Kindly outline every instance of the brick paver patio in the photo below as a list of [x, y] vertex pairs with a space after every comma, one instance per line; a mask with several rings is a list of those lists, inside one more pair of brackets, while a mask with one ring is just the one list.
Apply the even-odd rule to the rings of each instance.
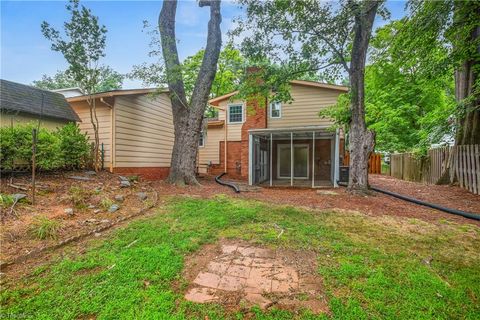
[[191, 288], [187, 292], [185, 296], [187, 300], [199, 303], [218, 302], [222, 293], [239, 293], [248, 304], [255, 305], [266, 308], [273, 304], [272, 296], [277, 295], [285, 297], [289, 294], [306, 294], [313, 299], [316, 292], [311, 288], [316, 288], [318, 280], [311, 276], [300, 276], [298, 270], [284, 263], [274, 250], [243, 245], [224, 244], [220, 247], [222, 253], [209, 262], [206, 268], [198, 273]]

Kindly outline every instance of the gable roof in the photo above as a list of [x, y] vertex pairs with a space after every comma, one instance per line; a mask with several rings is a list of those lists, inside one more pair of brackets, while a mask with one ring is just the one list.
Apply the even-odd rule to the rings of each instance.
[[[317, 82], [312, 81], [300, 80], [292, 80], [291, 79], [290, 84], [312, 87], [327, 89], [340, 91], [344, 92], [348, 92], [349, 90], [348, 86], [335, 85]], [[220, 102], [230, 98], [230, 97], [234, 96], [240, 92], [238, 90], [209, 100], [209, 104], [213, 105], [214, 106], [218, 106]]]
[[0, 107], [2, 110], [6, 110], [26, 113], [41, 116], [54, 118], [71, 121], [81, 121], [76, 113], [75, 113], [62, 94], [6, 80], [0, 79]]
[[[96, 93], [97, 94], [92, 95], [92, 98], [95, 99], [105, 98], [118, 96], [133, 95], [153, 93], [157, 92], [162, 93], [168, 93], [168, 89], [158, 88], [144, 88], [142, 89], [124, 89], [114, 90]], [[87, 100], [89, 97], [87, 94], [68, 98], [67, 99], [68, 102], [75, 102]]]

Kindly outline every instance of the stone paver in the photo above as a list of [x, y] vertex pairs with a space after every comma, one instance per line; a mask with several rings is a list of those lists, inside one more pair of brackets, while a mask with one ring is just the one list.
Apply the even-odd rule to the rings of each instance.
[[207, 287], [212, 288], [217, 288], [219, 284], [221, 277], [218, 275], [213, 273], [205, 272], [200, 272], [196, 278], [193, 282], [198, 285]]
[[209, 263], [208, 268], [208, 272], [209, 272], [220, 275], [225, 273], [229, 266], [229, 265], [225, 263], [212, 261], [212, 262]]
[[226, 275], [222, 277], [218, 286], [218, 289], [229, 291], [239, 291], [243, 289], [245, 287], [246, 279], [244, 278], [236, 277]]
[[[301, 293], [308, 295], [314, 300], [320, 287], [316, 278], [310, 275], [299, 275], [298, 270], [284, 263], [276, 254], [274, 250], [250, 246], [231, 244], [222, 244], [221, 249], [221, 254], [208, 263], [205, 270], [199, 273], [193, 282], [194, 286], [185, 295], [185, 299], [195, 302], [202, 303], [217, 301], [222, 294], [233, 293], [239, 293], [245, 302], [262, 308], [266, 308], [273, 304], [271, 295], [278, 295], [280, 299], [284, 299], [291, 294], [296, 295]], [[309, 304], [302, 301], [304, 307]], [[270, 294], [267, 298], [264, 294]]]
[[193, 288], [186, 293], [185, 298], [185, 299], [193, 302], [202, 303], [213, 302], [218, 300], [218, 296], [215, 295], [216, 290], [208, 288], [202, 287], [200, 288]]
[[227, 270], [226, 273], [228, 275], [238, 277], [246, 278], [249, 276], [251, 268], [246, 266], [238, 265], [230, 265]]

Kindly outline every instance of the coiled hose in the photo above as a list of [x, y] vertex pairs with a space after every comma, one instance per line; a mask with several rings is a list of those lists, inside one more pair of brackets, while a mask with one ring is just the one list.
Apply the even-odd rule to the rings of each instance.
[[238, 186], [232, 183], [223, 181], [220, 179], [226, 174], [225, 172], [215, 177], [215, 181], [221, 185], [227, 186], [233, 189], [236, 193], [240, 193], [240, 188], [239, 190]]

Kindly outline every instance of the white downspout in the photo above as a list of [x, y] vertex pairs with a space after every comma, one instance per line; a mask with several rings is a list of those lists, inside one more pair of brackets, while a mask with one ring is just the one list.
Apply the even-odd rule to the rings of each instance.
[[335, 134], [335, 141], [334, 160], [334, 179], [333, 183], [334, 187], [338, 187], [338, 183], [337, 182], [339, 178], [339, 134], [339, 130], [337, 127]]
[[249, 164], [248, 169], [249, 167], [248, 181], [249, 185], [252, 185], [253, 183], [253, 168], [252, 164], [253, 150], [253, 137], [251, 133], [249, 133], [249, 155], [248, 160], [249, 158]]

